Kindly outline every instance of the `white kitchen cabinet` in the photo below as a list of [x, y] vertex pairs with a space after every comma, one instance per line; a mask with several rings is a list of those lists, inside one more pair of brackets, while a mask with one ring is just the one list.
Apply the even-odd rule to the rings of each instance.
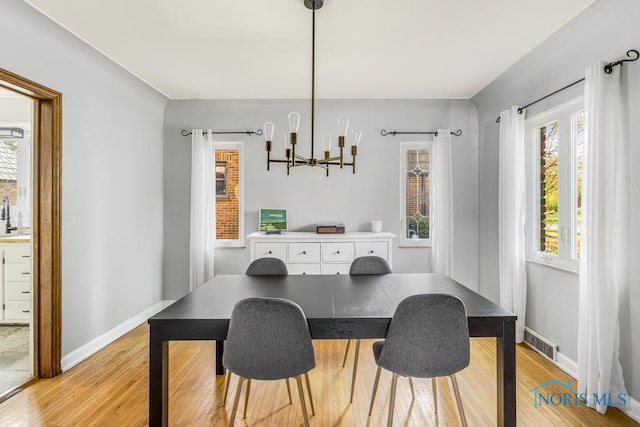
[[32, 274], [31, 251], [30, 243], [26, 242], [12, 243], [2, 243], [0, 239], [0, 253], [2, 257], [2, 270], [0, 276], [0, 287], [2, 307], [2, 314], [0, 317], [0, 323], [15, 323], [26, 324], [30, 323], [32, 307]]
[[353, 232], [342, 234], [318, 234], [311, 232], [284, 232], [280, 234], [264, 234], [260, 232], [255, 232], [246, 237], [250, 242], [250, 253], [251, 261], [265, 257], [273, 257], [281, 259], [287, 264], [289, 274], [348, 274], [351, 263], [356, 257], [374, 255], [382, 257], [392, 265], [392, 241], [395, 235], [387, 232]]

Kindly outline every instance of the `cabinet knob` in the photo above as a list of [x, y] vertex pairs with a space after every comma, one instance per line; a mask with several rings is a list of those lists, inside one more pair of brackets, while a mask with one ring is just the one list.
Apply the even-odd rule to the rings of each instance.
[[306, 272], [303, 272], [302, 275], [306, 275]]
[[374, 252], [375, 251], [371, 250], [370, 249], [369, 254], [373, 254]]
[[269, 249], [268, 254], [272, 254], [272, 251], [270, 250]]
[[335, 273], [338, 275], [340, 275], [340, 272]]
[[340, 253], [339, 249], [336, 253], [336, 254], [340, 254]]
[[302, 253], [303, 255], [306, 254], [306, 251], [303, 251]]

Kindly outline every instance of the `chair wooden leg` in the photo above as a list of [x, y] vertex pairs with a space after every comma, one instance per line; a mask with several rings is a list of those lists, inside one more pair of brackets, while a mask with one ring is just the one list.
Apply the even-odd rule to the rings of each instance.
[[390, 400], [389, 408], [388, 417], [387, 427], [392, 427], [393, 423], [393, 417], [395, 401], [397, 384], [398, 376], [398, 374], [393, 373], [392, 383], [391, 387]]
[[352, 403], [353, 399], [357, 371], [359, 355], [359, 352], [361, 340], [357, 339], [356, 341], [355, 356], [352, 375], [351, 389], [350, 396], [350, 403]]
[[412, 399], [413, 400], [415, 400], [414, 383], [413, 385], [412, 377], [409, 377], [409, 382], [411, 391]]
[[435, 377], [433, 377], [432, 379], [431, 377], [432, 385], [432, 391], [434, 406], [434, 412], [437, 417], [438, 412], [437, 393], [437, 382]]
[[372, 413], [372, 408], [373, 408], [376, 395], [381, 371], [381, 367], [378, 366], [377, 368], [372, 395], [371, 400], [368, 416], [370, 417]]
[[311, 415], [314, 416], [315, 414], [315, 409], [311, 391], [311, 387], [308, 373], [305, 373], [305, 380], [307, 388], [307, 393], [308, 393], [311, 410]]
[[243, 412], [243, 419], [246, 419], [246, 417], [248, 406], [249, 397], [251, 385], [251, 379], [248, 379], [247, 382], [247, 386], [245, 394], [245, 402]]
[[305, 427], [309, 427], [309, 423], [308, 416], [306, 408], [305, 398], [303, 390], [302, 381], [300, 376], [297, 376], [296, 378], [298, 389], [300, 402], [301, 404], [303, 414], [304, 422]]
[[286, 383], [288, 396], [289, 400], [289, 404], [292, 404], [292, 399], [290, 387], [289, 378], [286, 378]]
[[453, 388], [457, 404], [460, 415], [462, 426], [466, 427], [467, 423], [464, 411], [458, 386], [455, 374], [451, 374], [450, 378]]
[[222, 407], [225, 407], [229, 389], [231, 377], [231, 371], [227, 369], [225, 376], [225, 383], [224, 392], [223, 396]]
[[343, 360], [343, 364], [342, 367], [345, 367], [346, 362], [350, 347], [351, 341], [351, 339], [350, 338], [347, 342], [347, 344]]
[[241, 394], [241, 390], [245, 379], [241, 377], [239, 377], [239, 379], [233, 406], [232, 411], [232, 412], [229, 423], [229, 427], [233, 426], [234, 423], [238, 405], [240, 398]]

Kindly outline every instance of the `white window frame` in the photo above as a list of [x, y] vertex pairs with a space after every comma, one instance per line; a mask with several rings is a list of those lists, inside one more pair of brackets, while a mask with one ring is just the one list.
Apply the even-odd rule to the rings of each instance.
[[[245, 179], [244, 164], [244, 143], [241, 141], [234, 141], [232, 142], [214, 142], [214, 150], [238, 150], [239, 154], [239, 212], [238, 216], [239, 224], [238, 228], [239, 232], [238, 239], [215, 239], [215, 247], [222, 248], [245, 248], [244, 235], [245, 235], [244, 226], [244, 200], [245, 188], [244, 183]], [[217, 216], [217, 208], [216, 210], [216, 218]], [[214, 181], [215, 179], [215, 172], [214, 175]]]
[[[418, 238], [412, 239], [407, 238], [406, 227], [407, 227], [406, 218], [406, 208], [407, 178], [406, 173], [407, 155], [407, 151], [412, 150], [429, 150], [429, 173], [431, 173], [431, 162], [432, 142], [420, 141], [422, 142], [406, 142], [400, 144], [399, 177], [399, 192], [400, 196], [399, 211], [399, 223], [400, 229], [398, 243], [400, 247], [431, 247], [431, 238], [422, 239]], [[431, 203], [430, 202], [428, 215], [430, 222], [432, 217]], [[430, 231], [429, 236], [431, 236], [431, 221], [430, 224]]]
[[[577, 273], [579, 266], [578, 254], [576, 253], [576, 207], [574, 202], [576, 194], [576, 148], [574, 131], [575, 127], [574, 114], [584, 109], [584, 102], [583, 97], [579, 97], [526, 120], [525, 127], [526, 131], [527, 197], [528, 204], [526, 223], [526, 256], [528, 261], [544, 264]], [[539, 239], [540, 201], [540, 179], [539, 146], [540, 142], [538, 129], [554, 120], [558, 121], [559, 142], [558, 155], [558, 255], [538, 250]], [[567, 144], [568, 139], [571, 143]]]

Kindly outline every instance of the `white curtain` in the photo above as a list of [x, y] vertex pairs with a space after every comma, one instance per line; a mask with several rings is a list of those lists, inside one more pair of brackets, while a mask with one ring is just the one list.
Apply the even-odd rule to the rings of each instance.
[[453, 223], [453, 178], [452, 155], [452, 137], [449, 129], [438, 129], [437, 134], [434, 138], [431, 153], [430, 171], [431, 215], [430, 223], [432, 268], [434, 272], [451, 276], [453, 272], [453, 240], [454, 236]]
[[517, 315], [516, 328], [516, 342], [522, 342], [524, 337], [527, 286], [525, 256], [525, 231], [526, 209], [525, 176], [525, 131], [524, 114], [518, 113], [518, 107], [514, 106], [500, 113], [499, 166], [499, 210], [498, 214], [499, 230], [499, 258], [500, 300], [501, 306]]
[[211, 129], [205, 135], [201, 129], [193, 129], [192, 134], [191, 182], [190, 229], [190, 272], [189, 285], [191, 291], [205, 283], [214, 276], [214, 250], [216, 227], [215, 196], [215, 155]]
[[629, 280], [628, 272], [629, 266], [629, 147], [625, 132], [625, 114], [620, 91], [620, 67], [614, 67], [612, 74], [603, 72], [604, 62], [599, 62], [587, 68], [585, 78], [585, 102], [586, 134], [583, 165], [580, 273], [579, 278], [578, 391], [588, 395], [588, 406], [595, 407], [598, 412], [606, 413], [607, 404], [595, 403], [593, 394], [615, 393], [626, 392], [619, 359], [619, 308], [621, 295], [625, 295]]

